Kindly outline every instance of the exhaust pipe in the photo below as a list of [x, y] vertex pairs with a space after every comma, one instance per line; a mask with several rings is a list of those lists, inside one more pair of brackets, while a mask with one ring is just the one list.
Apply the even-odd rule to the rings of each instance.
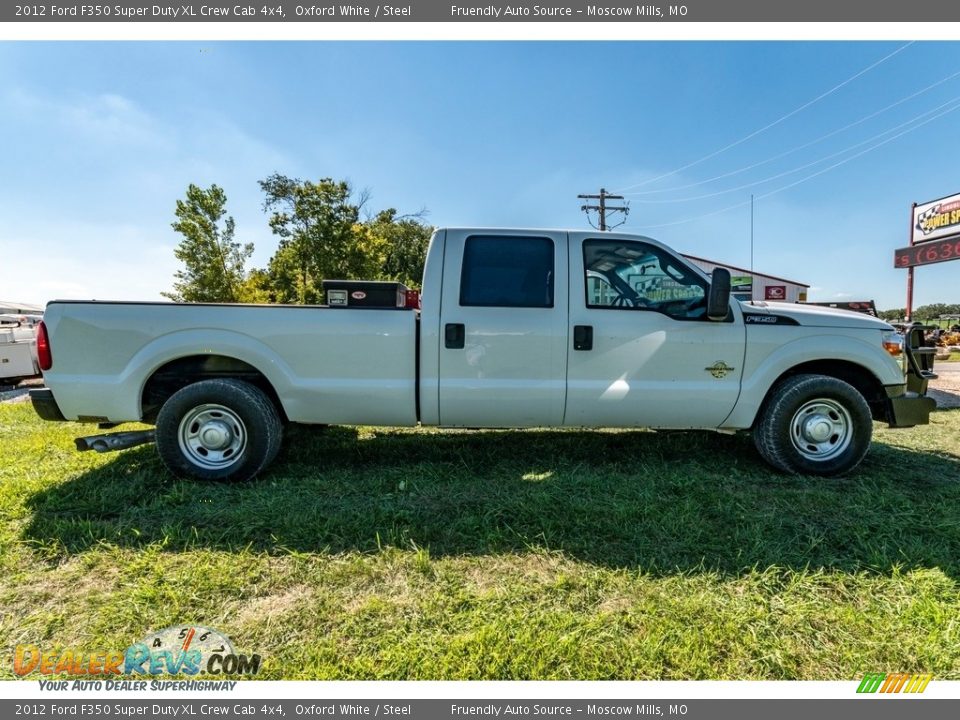
[[155, 438], [155, 430], [147, 430], [143, 431], [132, 431], [75, 438], [76, 450], [83, 451], [93, 450], [99, 453], [103, 453], [121, 450], [153, 442]]

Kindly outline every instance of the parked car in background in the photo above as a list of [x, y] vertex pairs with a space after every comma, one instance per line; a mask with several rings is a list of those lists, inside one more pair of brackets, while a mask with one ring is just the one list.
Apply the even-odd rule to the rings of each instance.
[[39, 376], [40, 372], [36, 344], [35, 327], [43, 318], [39, 315], [0, 314], [0, 381], [9, 384], [24, 378]]

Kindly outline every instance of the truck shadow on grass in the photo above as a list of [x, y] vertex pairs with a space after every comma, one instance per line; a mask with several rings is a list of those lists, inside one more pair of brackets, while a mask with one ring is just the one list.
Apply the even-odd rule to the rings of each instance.
[[26, 538], [76, 554], [103, 542], [127, 548], [161, 543], [168, 552], [194, 548], [250, 549], [271, 554], [373, 552], [384, 546], [428, 548], [433, 558], [455, 555], [485, 555], [545, 548], [603, 567], [639, 569], [658, 575], [707, 570], [735, 576], [756, 567], [821, 568], [887, 574], [893, 569], [936, 567], [960, 579], [960, 455], [924, 453], [877, 444], [854, 477], [830, 480], [777, 475], [757, 458], [749, 437], [702, 433], [503, 431], [465, 432], [362, 431], [339, 427], [322, 430], [291, 427], [280, 457], [261, 478], [239, 484], [178, 481], [166, 474], [151, 446], [122, 452], [105, 465], [30, 497]]

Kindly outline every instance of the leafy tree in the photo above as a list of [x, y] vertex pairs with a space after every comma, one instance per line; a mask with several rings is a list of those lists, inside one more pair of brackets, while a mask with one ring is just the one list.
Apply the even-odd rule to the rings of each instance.
[[913, 315], [916, 320], [926, 321], [939, 319], [940, 315], [960, 314], [960, 305], [954, 304], [935, 303], [921, 306], [915, 309]]
[[393, 279], [414, 285], [420, 284], [427, 245], [432, 229], [419, 221], [420, 215], [398, 216], [396, 209], [385, 210], [365, 221], [360, 220], [361, 210], [368, 200], [366, 192], [355, 198], [349, 183], [326, 178], [315, 182], [298, 179], [276, 173], [259, 183], [265, 194], [264, 211], [271, 213], [269, 223], [272, 230], [280, 238], [279, 246], [266, 271], [267, 282], [257, 281], [261, 291], [266, 291], [275, 302], [315, 303], [322, 301], [322, 279]]
[[[935, 322], [939, 323], [941, 316], [960, 315], [960, 304], [956, 304], [935, 303], [918, 307], [913, 310], [912, 320], [927, 323]], [[878, 316], [882, 319], [890, 321], [899, 321], [906, 317], [906, 308], [896, 309], [886, 310], [878, 312]]]
[[236, 302], [240, 299], [241, 289], [245, 282], [245, 264], [253, 252], [253, 244], [241, 245], [234, 241], [235, 224], [232, 217], [225, 217], [226, 195], [222, 189], [215, 184], [206, 190], [190, 183], [184, 200], [177, 200], [175, 214], [177, 219], [172, 225], [173, 229], [184, 236], [174, 252], [177, 259], [184, 263], [184, 269], [176, 272], [173, 292], [161, 294], [170, 299], [179, 302]]
[[357, 230], [360, 205], [351, 201], [351, 189], [348, 183], [325, 178], [315, 182], [292, 178], [276, 173], [259, 183], [266, 196], [263, 207], [265, 212], [272, 212], [269, 222], [272, 231], [280, 238], [278, 250], [271, 260], [268, 271], [275, 300], [282, 302], [315, 303], [321, 300], [323, 278], [359, 277], [379, 260], [365, 235]]
[[259, 304], [263, 304], [275, 302], [275, 298], [271, 287], [271, 278], [267, 271], [260, 269], [253, 269], [248, 274], [238, 291], [238, 301], [244, 303]]
[[433, 228], [418, 221], [422, 215], [398, 217], [396, 209], [390, 208], [377, 214], [369, 223], [371, 231], [385, 239], [386, 257], [379, 278], [399, 281], [409, 286], [419, 287], [422, 281], [426, 252]]
[[898, 309], [882, 310], [878, 312], [878, 318], [888, 321], [901, 321], [906, 315], [906, 308], [900, 308]]

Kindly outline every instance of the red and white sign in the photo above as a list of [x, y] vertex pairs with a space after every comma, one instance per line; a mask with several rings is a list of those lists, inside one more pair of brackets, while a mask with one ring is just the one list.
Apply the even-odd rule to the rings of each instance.
[[357, 290], [351, 293], [351, 297], [354, 299], [359, 300], [365, 299], [367, 295], [364, 291]]
[[786, 299], [786, 285], [769, 285], [765, 287], [765, 300], [782, 301]]
[[917, 205], [913, 211], [913, 220], [912, 243], [916, 244], [949, 237], [960, 236], [960, 193], [945, 198]]

